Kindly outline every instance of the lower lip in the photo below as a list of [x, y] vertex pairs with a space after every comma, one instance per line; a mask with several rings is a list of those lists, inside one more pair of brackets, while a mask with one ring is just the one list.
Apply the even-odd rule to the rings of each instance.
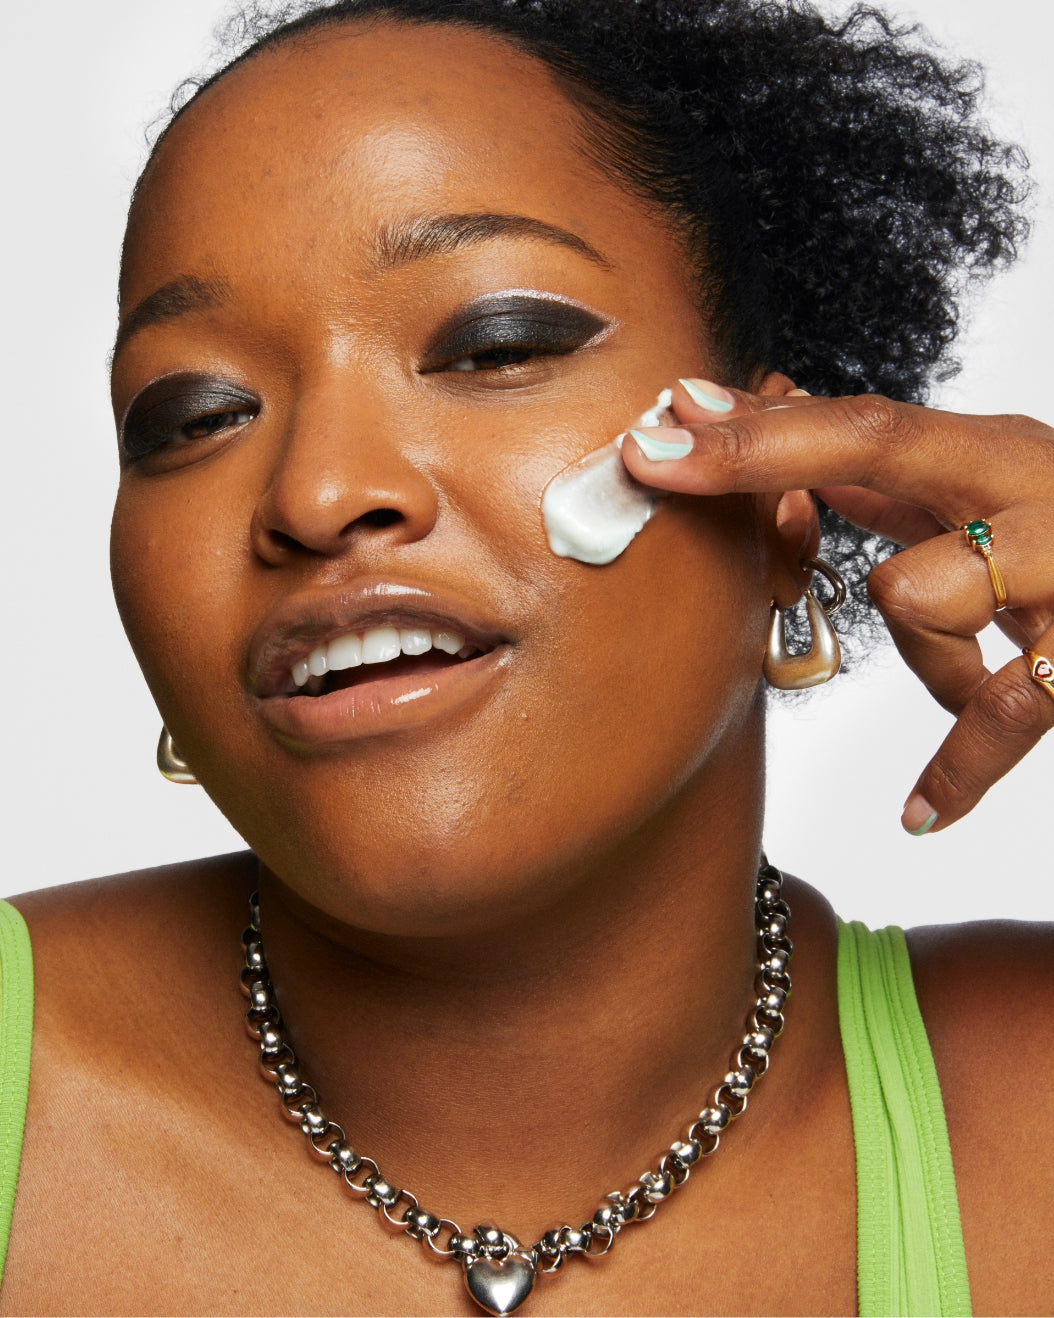
[[306, 746], [344, 743], [421, 727], [462, 711], [483, 695], [503, 667], [508, 651], [501, 647], [488, 653], [433, 672], [378, 678], [320, 696], [274, 697], [257, 702], [260, 715], [282, 739]]

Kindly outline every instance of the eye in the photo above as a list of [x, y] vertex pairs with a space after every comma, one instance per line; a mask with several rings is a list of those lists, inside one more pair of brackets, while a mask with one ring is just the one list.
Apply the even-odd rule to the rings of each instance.
[[251, 422], [261, 410], [259, 400], [231, 382], [193, 375], [174, 375], [153, 382], [138, 394], [129, 407], [120, 429], [121, 450], [125, 460], [134, 461], [161, 450], [169, 450], [215, 439], [229, 430], [233, 431]]
[[185, 439], [204, 438], [237, 425], [244, 424], [253, 419], [253, 413], [248, 411], [226, 411], [203, 416], [189, 422], [180, 428]]
[[526, 361], [543, 349], [536, 345], [526, 345], [515, 348], [493, 348], [454, 360], [447, 365], [445, 369], [451, 371], [466, 371], [497, 370]]
[[557, 298], [522, 294], [497, 294], [482, 298], [462, 309], [437, 332], [427, 350], [419, 372], [423, 374], [446, 372], [507, 372], [534, 359], [568, 355], [592, 342], [610, 326], [608, 321], [583, 307]]

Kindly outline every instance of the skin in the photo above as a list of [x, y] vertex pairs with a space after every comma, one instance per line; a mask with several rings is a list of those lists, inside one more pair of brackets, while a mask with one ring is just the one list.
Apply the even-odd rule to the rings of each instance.
[[[428, 1205], [464, 1226], [491, 1218], [529, 1241], [557, 1220], [580, 1220], [611, 1185], [627, 1186], [709, 1096], [753, 1000], [750, 896], [761, 831], [762, 663], [770, 602], [792, 605], [806, 583], [797, 561], [817, 543], [807, 486], [869, 484], [845, 454], [867, 438], [850, 406], [800, 398], [784, 376], [765, 376], [720, 425], [677, 390], [674, 404], [696, 447], [684, 463], [649, 464], [625, 446], [633, 473], [680, 492], [620, 559], [600, 570], [553, 557], [543, 541], [537, 499], [554, 472], [612, 438], [675, 377], [712, 374], [705, 321], [684, 288], [684, 251], [663, 219], [587, 166], [577, 147], [577, 115], [536, 63], [477, 33], [380, 26], [336, 31], [252, 60], [204, 94], [167, 138], [132, 215], [122, 292], [122, 316], [178, 275], [223, 282], [226, 301], [141, 328], [122, 343], [113, 368], [117, 419], [154, 379], [189, 370], [232, 379], [259, 400], [257, 412], [209, 437], [124, 466], [114, 522], [114, 583], [125, 624], [165, 721], [200, 780], [259, 856], [226, 858], [21, 898], [35, 944], [38, 1005], [27, 1139], [0, 1309], [10, 1312], [472, 1312], [452, 1268], [389, 1236], [309, 1160], [254, 1071], [254, 1047], [240, 1034], [237, 933], [259, 882], [269, 962], [304, 1070], [357, 1145]], [[530, 1313], [747, 1313], [848, 1313], [855, 1307], [854, 1154], [835, 1012], [833, 915], [817, 893], [789, 879], [795, 949], [791, 1022], [745, 1120], [654, 1227], [627, 1231], [604, 1265], [575, 1265], [531, 1296]], [[945, 1090], [977, 1312], [1041, 1312], [1050, 1288], [1045, 1222], [1051, 1193], [1032, 1152], [1053, 1074], [1037, 1024], [1051, 967], [1049, 930], [922, 931], [911, 940], [920, 996]], [[274, 733], [252, 688], [249, 640], [276, 608], [334, 586], [380, 580], [442, 590], [498, 620], [508, 655], [483, 694], [441, 716], [322, 749]], [[579, 350], [502, 372], [421, 370], [437, 326], [475, 295], [511, 288], [545, 289], [594, 308], [609, 329]], [[560, 226], [603, 254], [604, 265], [563, 244], [509, 234], [378, 273], [370, 253], [380, 228], [424, 211], [517, 214]], [[934, 472], [922, 439], [888, 492], [917, 505]], [[1002, 1093], [1011, 1056], [1037, 1100], [999, 1103], [1000, 1141], [992, 1138], [993, 1096]], [[1007, 1277], [987, 1242], [996, 1211], [1004, 1248], [1032, 1264]], [[1006, 466], [1028, 461], [1028, 436], [1007, 443]]]

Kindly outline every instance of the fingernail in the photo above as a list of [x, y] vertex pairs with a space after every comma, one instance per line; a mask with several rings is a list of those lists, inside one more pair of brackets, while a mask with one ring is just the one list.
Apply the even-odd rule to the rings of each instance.
[[708, 381], [697, 379], [680, 379], [679, 382], [695, 403], [705, 409], [721, 413], [731, 411], [736, 399], [726, 390]]
[[789, 391], [788, 392], [787, 396], [811, 396], [808, 391], [800, 388], [796, 388]]
[[654, 462], [677, 460], [684, 457], [693, 450], [693, 440], [691, 434], [685, 430], [670, 428], [661, 428], [664, 435], [676, 435], [685, 437], [684, 441], [661, 440], [641, 430], [632, 429], [628, 432], [644, 456]]
[[906, 803], [902, 813], [901, 822], [905, 830], [912, 836], [922, 836], [930, 831], [938, 819], [938, 814], [924, 797], [916, 793], [911, 796]]

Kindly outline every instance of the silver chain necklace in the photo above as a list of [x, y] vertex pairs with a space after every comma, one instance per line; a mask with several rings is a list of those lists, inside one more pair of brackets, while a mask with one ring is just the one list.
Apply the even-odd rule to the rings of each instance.
[[532, 1245], [524, 1247], [514, 1235], [495, 1226], [479, 1225], [468, 1235], [454, 1222], [423, 1209], [414, 1195], [389, 1183], [373, 1160], [354, 1151], [340, 1126], [323, 1115], [316, 1090], [301, 1077], [297, 1058], [287, 1039], [267, 966], [260, 930], [258, 893], [250, 899], [251, 921], [243, 936], [246, 963], [240, 981], [250, 1004], [246, 1017], [249, 1034], [259, 1042], [261, 1072], [276, 1086], [284, 1115], [303, 1130], [313, 1153], [343, 1177], [348, 1186], [390, 1223], [437, 1254], [460, 1263], [468, 1293], [481, 1308], [494, 1315], [513, 1313], [529, 1295], [539, 1273], [557, 1273], [571, 1255], [607, 1255], [624, 1227], [649, 1220], [670, 1195], [687, 1181], [693, 1165], [717, 1151], [722, 1131], [746, 1110], [748, 1094], [769, 1065], [769, 1051], [784, 1027], [783, 1007], [792, 987], [787, 968], [792, 949], [786, 930], [790, 910], [781, 897], [782, 874], [763, 858], [756, 885], [755, 922], [758, 949], [757, 1000], [750, 1013], [744, 1040], [733, 1052], [731, 1068], [716, 1089], [712, 1099], [685, 1132], [629, 1190], [607, 1194], [590, 1220], [577, 1229], [568, 1224], [548, 1230]]

